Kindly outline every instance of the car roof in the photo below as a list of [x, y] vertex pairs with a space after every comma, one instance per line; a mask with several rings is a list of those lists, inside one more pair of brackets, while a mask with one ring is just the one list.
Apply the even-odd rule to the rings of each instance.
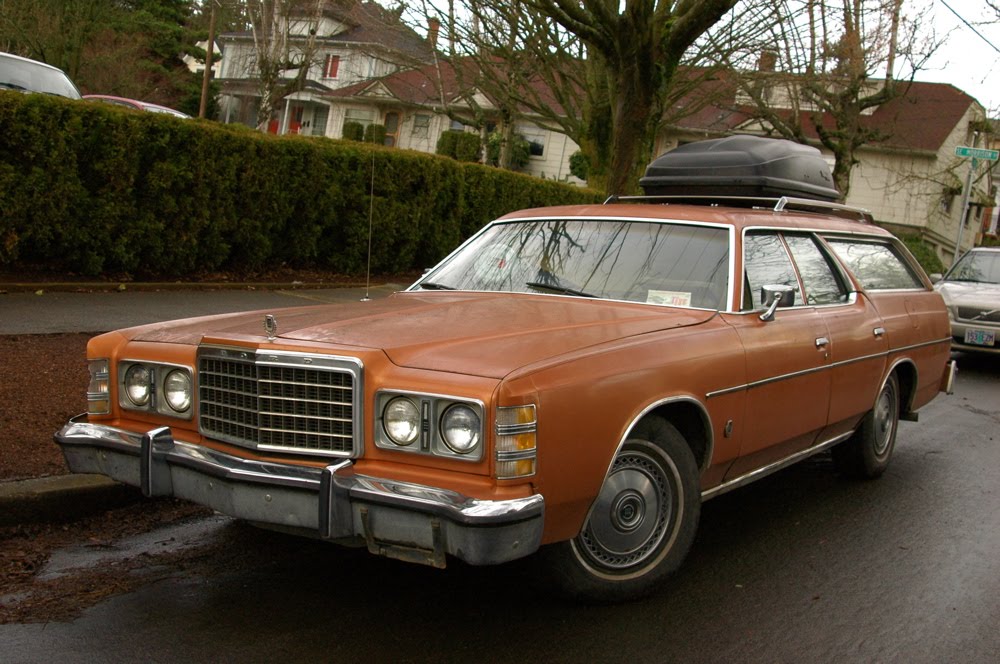
[[175, 109], [155, 103], [112, 95], [100, 94], [89, 94], [83, 96], [83, 99], [92, 100], [114, 102], [135, 107], [136, 109], [149, 111], [150, 110], [167, 114], [185, 117], [190, 117], [189, 115]]
[[[774, 207], [780, 199], [773, 199], [769, 210], [759, 206], [749, 207], [730, 207], [718, 205], [696, 205], [688, 203], [616, 203], [539, 208], [517, 211], [501, 217], [500, 221], [534, 218], [587, 218], [646, 219], [658, 221], [679, 221], [698, 222], [730, 226], [739, 232], [749, 228], [763, 227], [796, 230], [809, 230], [837, 234], [859, 234], [892, 237], [891, 233], [871, 223], [863, 221], [865, 210], [855, 210], [857, 219], [850, 219], [840, 215], [850, 208], [835, 205], [836, 215], [826, 212], [785, 207], [776, 211]], [[815, 204], [816, 210], [821, 210], [827, 205]], [[811, 207], [816, 202], [810, 202], [804, 207]]]
[[44, 62], [39, 61], [5, 52], [0, 52], [0, 57], [12, 59], [50, 69], [60, 73], [65, 73], [59, 68]]

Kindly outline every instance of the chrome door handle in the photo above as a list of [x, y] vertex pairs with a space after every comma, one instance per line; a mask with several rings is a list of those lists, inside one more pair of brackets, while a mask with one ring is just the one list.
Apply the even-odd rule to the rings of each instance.
[[873, 329], [873, 333], [876, 338], [884, 335], [886, 331], [885, 328], [881, 327], [877, 327]]
[[815, 340], [815, 344], [817, 348], [823, 348], [829, 344], [829, 339], [825, 337], [820, 337]]

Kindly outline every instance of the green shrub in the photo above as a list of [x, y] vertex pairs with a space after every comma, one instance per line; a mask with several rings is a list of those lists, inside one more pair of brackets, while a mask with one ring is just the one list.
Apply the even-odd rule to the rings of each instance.
[[364, 142], [380, 145], [384, 145], [386, 134], [386, 130], [384, 125], [374, 124], [370, 124], [365, 128], [364, 135]]
[[589, 159], [583, 152], [578, 150], [571, 155], [569, 159], [569, 166], [571, 174], [583, 181], [587, 180], [590, 166]]
[[[530, 155], [530, 144], [522, 135], [513, 135], [511, 138], [512, 143], [511, 148], [511, 155], [509, 167], [512, 170], [520, 170], [529, 163]], [[492, 166], [499, 166], [502, 140], [502, 134], [498, 131], [493, 131], [487, 138], [486, 146], [487, 154], [487, 163]]]
[[514, 209], [552, 204], [597, 202], [599, 194], [497, 169], [414, 152], [355, 142], [300, 136], [277, 137], [233, 125], [130, 112], [109, 105], [87, 104], [52, 97], [0, 91], [0, 234], [0, 266], [38, 265], [90, 275], [108, 274], [167, 279], [222, 270], [249, 274], [274, 266], [326, 269], [346, 274], [364, 275], [368, 251], [369, 214], [372, 228], [372, 270], [377, 273], [409, 271], [431, 266], [486, 222]]
[[344, 139], [356, 141], [360, 142], [365, 140], [365, 127], [362, 123], [348, 121], [343, 124], [342, 132], [342, 136]]
[[907, 247], [920, 264], [927, 274], [938, 273], [943, 273], [945, 270], [943, 263], [935, 252], [932, 246], [916, 235], [912, 235], [901, 234], [898, 237]]
[[462, 131], [449, 130], [442, 133], [436, 147], [436, 153], [443, 156], [447, 156], [462, 162], [479, 162], [482, 148], [479, 135]]

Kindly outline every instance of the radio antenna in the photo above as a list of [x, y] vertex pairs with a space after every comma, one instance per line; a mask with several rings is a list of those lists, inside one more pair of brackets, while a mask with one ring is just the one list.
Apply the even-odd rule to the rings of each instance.
[[375, 157], [374, 140], [373, 138], [371, 150], [372, 155], [371, 166], [370, 196], [369, 209], [368, 247], [365, 294], [360, 301], [365, 302], [370, 300], [370, 281], [373, 222], [374, 192], [375, 174]]

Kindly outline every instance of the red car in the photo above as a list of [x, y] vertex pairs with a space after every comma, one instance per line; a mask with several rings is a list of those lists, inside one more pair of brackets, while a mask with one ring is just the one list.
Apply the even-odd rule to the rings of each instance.
[[182, 112], [162, 105], [131, 99], [107, 95], [84, 95], [82, 99], [89, 100], [93, 100], [143, 111], [166, 114], [181, 118], [190, 119], [191, 116]]

